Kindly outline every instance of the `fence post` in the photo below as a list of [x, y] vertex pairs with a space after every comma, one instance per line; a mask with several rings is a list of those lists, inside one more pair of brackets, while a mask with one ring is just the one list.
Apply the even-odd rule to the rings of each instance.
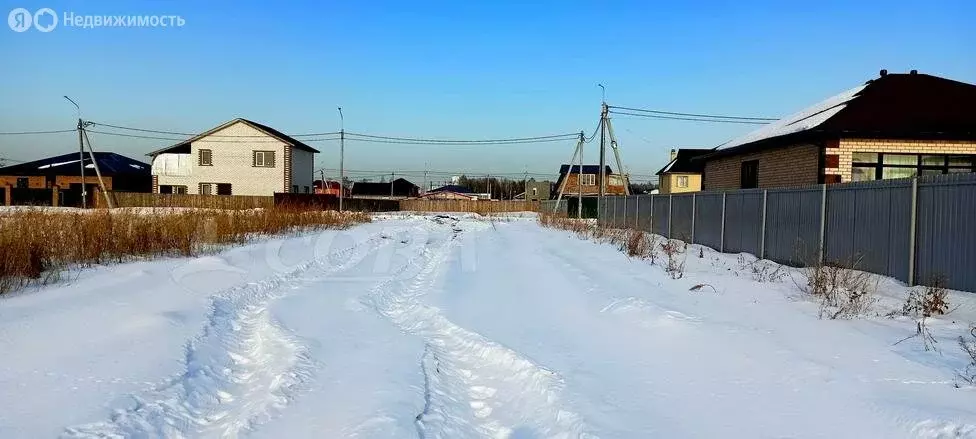
[[760, 250], [759, 259], [765, 259], [765, 237], [766, 227], [767, 205], [767, 200], [768, 190], [763, 189], [762, 206], [762, 219], [760, 237]]
[[635, 230], [639, 230], [639, 196], [635, 194], [635, 217], [634, 226]]
[[827, 184], [822, 184], [821, 208], [820, 217], [820, 231], [818, 253], [818, 258], [819, 264], [823, 265], [825, 260], [825, 240], [827, 213]]
[[7, 206], [11, 206], [12, 204], [12, 190], [13, 186], [9, 184], [7, 184], [5, 188], [5, 194], [4, 205]]
[[917, 209], [918, 187], [918, 178], [916, 177], [912, 179], [911, 207], [910, 218], [909, 254], [908, 257], [909, 262], [908, 273], [908, 286], [915, 286], [915, 255], [917, 232]]
[[616, 214], [617, 212], [617, 198], [619, 198], [615, 196], [611, 198], [614, 200], [613, 205], [613, 217], [612, 228], [616, 228], [617, 226]]
[[673, 217], [672, 213], [673, 199], [673, 194], [669, 194], [669, 198], [668, 227], [668, 234], [667, 238], [671, 240], [672, 234], [672, 227]]
[[696, 215], [696, 194], [692, 193], [692, 210], [691, 233], [691, 238], [689, 244], [695, 244]]
[[649, 228], [648, 232], [653, 234], [654, 232], [653, 226], [654, 218], [654, 194], [651, 194], [649, 198], [650, 207], [649, 212], [650, 210]]
[[720, 237], [720, 246], [719, 251], [724, 253], [724, 243], [726, 216], [726, 192], [722, 191], [722, 209], [721, 214]]
[[52, 185], [52, 198], [51, 202], [52, 207], [58, 207], [59, 205], [59, 186], [56, 185]]

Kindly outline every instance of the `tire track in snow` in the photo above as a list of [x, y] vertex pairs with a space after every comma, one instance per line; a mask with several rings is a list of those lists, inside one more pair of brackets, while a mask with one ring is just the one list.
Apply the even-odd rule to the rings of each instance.
[[[67, 438], [192, 437], [235, 437], [241, 432], [266, 420], [289, 403], [295, 392], [311, 375], [312, 363], [302, 342], [272, 319], [269, 310], [273, 302], [285, 294], [287, 287], [347, 270], [391, 241], [386, 233], [380, 232], [353, 246], [333, 253], [322, 259], [315, 258], [299, 265], [293, 271], [261, 281], [229, 289], [214, 296], [207, 323], [200, 336], [187, 344], [184, 373], [145, 396], [134, 396], [136, 405], [129, 409], [116, 411], [108, 421], [67, 428], [62, 436]], [[336, 266], [328, 263], [348, 257]]]
[[407, 333], [421, 336], [426, 343], [421, 365], [425, 379], [425, 408], [417, 417], [418, 435], [423, 438], [487, 437], [498, 438], [514, 437], [525, 438], [538, 437], [561, 438], [593, 437], [585, 432], [585, 424], [580, 416], [563, 406], [560, 396], [564, 384], [559, 376], [523, 357], [516, 352], [451, 322], [436, 308], [425, 305], [419, 300], [443, 273], [446, 260], [458, 243], [459, 234], [466, 228], [488, 225], [475, 222], [459, 223], [454, 219], [454, 235], [435, 248], [426, 247], [404, 269], [420, 269], [414, 277], [398, 276], [377, 286], [364, 301]]

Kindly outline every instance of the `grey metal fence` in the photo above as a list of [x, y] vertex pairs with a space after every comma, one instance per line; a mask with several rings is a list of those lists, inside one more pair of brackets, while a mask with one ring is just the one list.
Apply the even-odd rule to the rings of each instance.
[[941, 283], [949, 288], [976, 292], [976, 174], [948, 174], [906, 179], [764, 190], [758, 189], [687, 194], [608, 197], [599, 212], [599, 222], [613, 227], [642, 229], [664, 236], [704, 245], [726, 252], [744, 252], [785, 264], [800, 266], [823, 262], [856, 268], [893, 277], [911, 285]]

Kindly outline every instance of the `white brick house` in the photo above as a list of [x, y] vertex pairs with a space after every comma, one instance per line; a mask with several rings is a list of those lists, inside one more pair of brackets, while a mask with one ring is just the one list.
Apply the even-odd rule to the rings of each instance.
[[276, 192], [313, 193], [313, 168], [314, 154], [319, 151], [287, 135], [265, 125], [241, 118], [237, 118], [175, 145], [149, 153], [152, 158], [153, 193], [217, 194], [224, 195], [272, 195]]

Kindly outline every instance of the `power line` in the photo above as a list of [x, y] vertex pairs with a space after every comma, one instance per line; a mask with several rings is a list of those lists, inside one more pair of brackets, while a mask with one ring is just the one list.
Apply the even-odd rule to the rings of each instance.
[[619, 106], [607, 106], [612, 109], [614, 108], [628, 111], [677, 116], [681, 116], [702, 118], [723, 119], [741, 120], [764, 121], [769, 122], [777, 120], [777, 118], [757, 117], [736, 116], [714, 115], [705, 114], [687, 113], [645, 109]]
[[[182, 142], [189, 139], [154, 136], [120, 133], [92, 130], [87, 130], [88, 132], [106, 135], [133, 138], [160, 140], [165, 140], [175, 142]], [[280, 143], [280, 141], [274, 140], [269, 140], [265, 141], [259, 140], [208, 140], [207, 143]], [[337, 140], [339, 138], [303, 139], [303, 142], [311, 142]], [[258, 137], [268, 137], [266, 136], [255, 136]]]
[[77, 131], [76, 129], [70, 129], [66, 130], [60, 130], [38, 131], [11, 132], [0, 132], [0, 135], [29, 135], [44, 134], [48, 134], [69, 133], [69, 132], [73, 133]]
[[496, 142], [424, 142], [393, 140], [387, 140], [367, 138], [352, 138], [346, 137], [345, 141], [351, 141], [367, 143], [393, 144], [408, 145], [449, 146], [484, 146], [507, 145], [516, 145], [536, 143], [561, 142], [572, 140], [572, 138], [554, 138], [534, 140], [528, 140]]
[[[90, 123], [94, 125], [126, 130], [151, 133], [176, 135], [194, 137], [202, 133], [187, 133], [171, 131], [157, 130], [131, 127], [95, 122]], [[340, 132], [324, 132], [320, 133], [309, 133], [288, 135], [291, 137], [313, 137], [334, 135], [338, 135]], [[266, 135], [225, 135], [211, 134], [207, 136], [218, 137], [241, 138], [257, 138], [266, 137]]]
[[611, 111], [610, 114], [615, 114], [640, 117], [644, 118], [653, 119], [679, 120], [688, 121], [708, 122], [717, 123], [749, 124], [756, 125], [764, 125], [769, 122], [765, 122], [750, 120], [740, 120], [718, 119], [711, 119], [687, 117], [677, 117], [658, 115], [634, 113], [627, 112]]
[[514, 138], [492, 139], [466, 140], [467, 139], [439, 139], [399, 137], [374, 135], [350, 132], [345, 132], [347, 136], [358, 137], [396, 142], [403, 142], [433, 144], [487, 144], [510, 143], [532, 143], [538, 141], [550, 141], [567, 140], [575, 137], [579, 134], [572, 133], [530, 137]]

